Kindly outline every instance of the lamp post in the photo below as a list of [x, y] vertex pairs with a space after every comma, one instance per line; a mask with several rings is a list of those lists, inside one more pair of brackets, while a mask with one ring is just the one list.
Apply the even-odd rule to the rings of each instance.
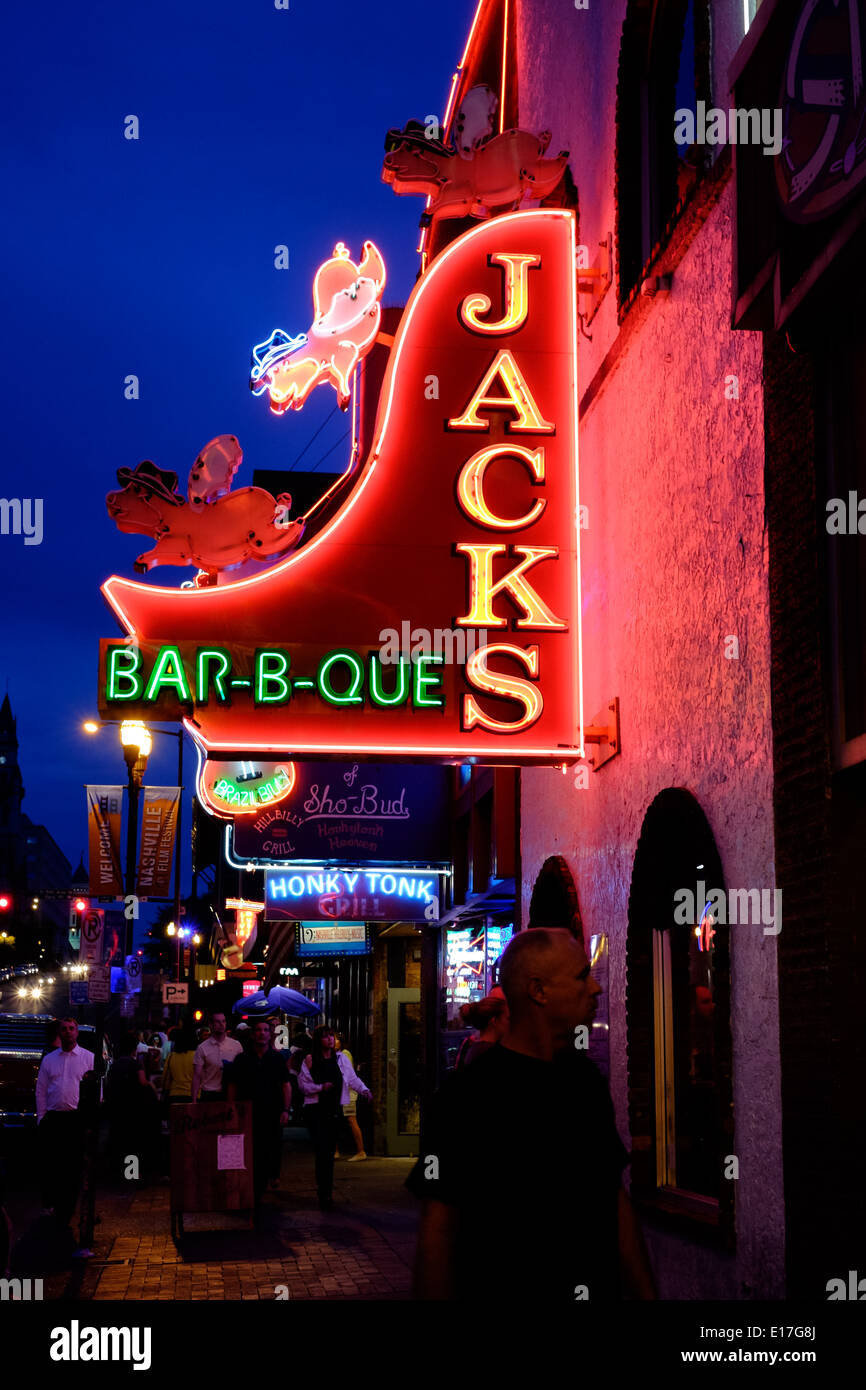
[[[120, 736], [128, 773], [129, 806], [127, 824], [127, 840], [125, 882], [125, 892], [127, 896], [134, 894], [138, 829], [138, 817], [139, 797], [148, 757], [152, 749], [152, 739], [149, 731], [142, 721], [123, 721], [120, 726]], [[125, 956], [131, 951], [133, 927], [127, 918]]]
[[176, 938], [176, 965], [175, 974], [176, 982], [180, 983], [180, 955], [181, 941], [183, 933], [177, 926], [175, 921], [170, 921], [166, 927], [166, 934], [167, 936]]
[[[85, 731], [92, 734], [98, 733], [103, 725], [116, 725], [120, 727], [123, 747], [129, 773], [130, 812], [127, 842], [127, 856], [125, 880], [127, 895], [135, 893], [135, 852], [138, 824], [138, 798], [144, 772], [152, 746], [152, 735], [159, 734], [178, 739], [178, 759], [177, 784], [181, 791], [178, 803], [175, 848], [174, 919], [178, 923], [180, 917], [181, 852], [182, 846], [183, 730], [151, 729], [141, 721], [104, 720], [100, 721], [87, 721], [83, 726]], [[142, 731], [147, 740], [147, 750], [140, 750], [139, 757], [143, 752], [143, 760], [135, 788], [133, 784], [135, 770], [138, 765], [138, 758], [134, 758], [130, 767], [131, 750], [135, 747], [135, 739], [141, 737], [141, 733], [135, 734], [132, 730]]]

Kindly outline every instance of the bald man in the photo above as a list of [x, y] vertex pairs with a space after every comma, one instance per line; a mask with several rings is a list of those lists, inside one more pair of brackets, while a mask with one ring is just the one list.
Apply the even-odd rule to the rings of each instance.
[[521, 1299], [597, 1303], [622, 1298], [653, 1299], [655, 1291], [641, 1232], [620, 1179], [629, 1157], [617, 1134], [609, 1089], [584, 1048], [601, 989], [592, 976], [583, 944], [566, 930], [537, 928], [517, 934], [503, 953], [499, 981], [509, 1003], [510, 1023], [506, 1036], [468, 1067], [451, 1073], [434, 1100], [419, 1158], [406, 1184], [423, 1202], [415, 1269], [416, 1299], [500, 1299], [519, 1290]]

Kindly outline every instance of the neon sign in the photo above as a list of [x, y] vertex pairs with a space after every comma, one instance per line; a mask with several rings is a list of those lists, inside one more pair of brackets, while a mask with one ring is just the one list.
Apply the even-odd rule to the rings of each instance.
[[235, 938], [237, 945], [243, 948], [254, 943], [258, 916], [265, 908], [265, 903], [246, 900], [239, 898], [228, 898], [226, 902], [226, 909], [235, 911], [236, 916], [235, 927]]
[[320, 266], [314, 279], [313, 294], [315, 317], [309, 332], [292, 337], [279, 328], [253, 350], [250, 387], [254, 395], [269, 394], [271, 412], [280, 414], [289, 409], [299, 410], [317, 384], [328, 382], [336, 388], [340, 408], [346, 410], [351, 399], [350, 379], [359, 361], [372, 348], [378, 334], [381, 320], [380, 302], [387, 278], [383, 258], [373, 242], [365, 241], [360, 263], [354, 264], [344, 243], [338, 243], [331, 258]]
[[198, 793], [206, 808], [219, 815], [234, 816], [256, 813], [269, 806], [274, 806], [285, 800], [292, 792], [296, 779], [295, 769], [292, 763], [273, 764], [248, 761], [215, 761], [202, 762], [199, 772]]
[[[206, 757], [342, 756], [447, 762], [564, 763], [583, 757], [577, 451], [575, 224], [572, 211], [552, 207], [502, 215], [469, 230], [443, 250], [420, 279], [402, 316], [383, 384], [372, 446], [343, 502], [317, 533], [262, 572], [199, 589], [178, 590], [112, 577], [102, 590], [132, 642], [105, 642], [101, 650], [100, 709], [105, 716], [181, 718]], [[485, 635], [458, 661], [403, 653], [396, 665], [379, 655], [382, 628], [399, 630], [408, 613], [418, 628], [462, 630]]]
[[289, 864], [285, 870], [267, 870], [265, 874], [266, 920], [389, 920], [434, 921], [439, 915], [439, 871], [417, 871], [397, 868], [311, 869], [302, 870]]
[[[241, 699], [256, 706], [287, 705], [297, 691], [310, 692], [327, 705], [340, 706], [366, 703], [385, 708], [409, 703], [416, 708], [442, 708], [441, 677], [435, 669], [444, 663], [444, 656], [430, 655], [386, 665], [373, 653], [364, 658], [359, 653], [346, 649], [327, 653], [311, 675], [290, 676], [291, 654], [286, 650], [261, 648], [252, 653], [224, 653], [224, 663], [218, 676], [201, 659], [211, 653], [197, 648], [183, 654], [179, 645], [159, 646], [149, 662], [140, 650], [118, 643], [107, 646], [107, 701], [117, 703], [142, 701], [155, 708], [165, 695], [188, 706], [207, 706], [210, 700], [225, 707]], [[237, 802], [237, 806], [253, 809], [262, 802]], [[248, 673], [244, 678], [236, 676], [241, 670]], [[291, 788], [278, 786], [284, 794]], [[229, 789], [231, 779], [223, 779]]]

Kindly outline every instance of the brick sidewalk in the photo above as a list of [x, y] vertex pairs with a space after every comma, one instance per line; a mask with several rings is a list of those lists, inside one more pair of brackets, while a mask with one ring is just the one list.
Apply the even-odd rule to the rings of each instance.
[[251, 1230], [243, 1213], [194, 1214], [185, 1218], [185, 1232], [176, 1245], [171, 1237], [168, 1181], [124, 1187], [119, 1183], [98, 1192], [94, 1259], [75, 1262], [72, 1273], [56, 1273], [46, 1281], [45, 1297], [79, 1300], [261, 1300], [287, 1299], [366, 1300], [406, 1300], [409, 1296], [418, 1212], [417, 1202], [402, 1187], [413, 1159], [373, 1158], [349, 1165], [344, 1159], [335, 1163], [334, 1212], [320, 1213], [316, 1199], [312, 1154], [308, 1145], [289, 1141], [284, 1149], [280, 1191], [267, 1193], [257, 1226]]

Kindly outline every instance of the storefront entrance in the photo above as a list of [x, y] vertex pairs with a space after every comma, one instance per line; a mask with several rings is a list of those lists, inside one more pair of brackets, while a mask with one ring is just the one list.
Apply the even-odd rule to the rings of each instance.
[[387, 1153], [391, 1156], [417, 1155], [420, 1129], [421, 1077], [421, 1049], [422, 1045], [420, 988], [389, 988], [387, 998], [386, 1131]]

